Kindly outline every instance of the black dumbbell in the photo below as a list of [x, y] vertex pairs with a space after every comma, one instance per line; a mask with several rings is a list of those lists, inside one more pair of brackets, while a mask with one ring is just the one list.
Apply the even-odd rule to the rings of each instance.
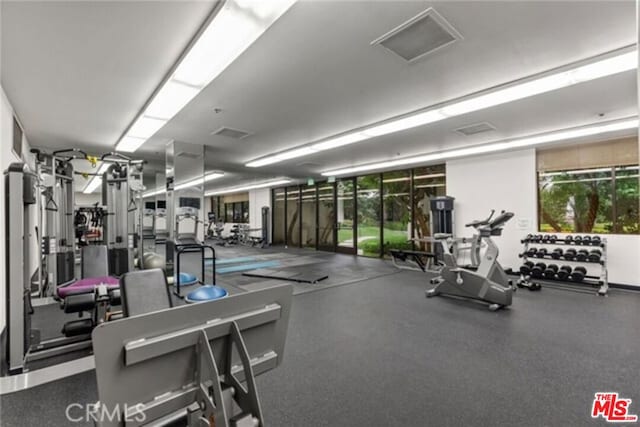
[[553, 279], [555, 276], [558, 270], [558, 266], [555, 264], [549, 264], [543, 273], [544, 277], [548, 279]]
[[596, 249], [595, 250], [591, 250], [588, 255], [588, 260], [591, 262], [600, 262], [602, 256], [602, 252], [600, 250]]
[[537, 242], [541, 242], [543, 237], [541, 234], [537, 234], [535, 237], [535, 241]]
[[524, 242], [529, 242], [533, 241], [534, 236], [532, 234], [528, 234], [524, 239]]
[[552, 258], [557, 260], [558, 259], [562, 258], [563, 254], [563, 249], [559, 248], [555, 248], [551, 254], [550, 254]]
[[574, 243], [577, 245], [581, 245], [582, 243], [582, 236], [575, 236], [573, 239]]
[[547, 252], [548, 252], [546, 248], [539, 248], [535, 254], [536, 257], [540, 258], [544, 258], [547, 254]]
[[546, 264], [544, 263], [536, 263], [531, 269], [531, 276], [535, 278], [542, 278], [546, 269]]
[[546, 243], [549, 242], [550, 238], [550, 235], [546, 235], [545, 233], [542, 238], [542, 242]]
[[586, 275], [587, 270], [583, 267], [582, 266], [578, 266], [572, 271], [571, 276], [571, 280], [575, 282], [582, 282], [584, 279]]
[[572, 267], [567, 265], [562, 265], [559, 269], [557, 273], [557, 277], [561, 280], [565, 280], [570, 276], [572, 271]]
[[564, 237], [565, 244], [572, 244], [573, 242], [573, 237], [570, 235], [568, 235]]
[[564, 251], [564, 255], [563, 255], [565, 259], [571, 261], [575, 259], [576, 257], [577, 251], [574, 249], [566, 249], [568, 250]]
[[524, 263], [523, 264], [520, 268], [520, 273], [525, 276], [527, 276], [530, 274], [531, 270], [534, 265], [534, 263], [530, 261], [528, 261]]
[[580, 262], [582, 262], [586, 261], [589, 255], [589, 251], [585, 249], [581, 249], [577, 252], [576, 256], [576, 260]]
[[557, 235], [551, 235], [549, 240], [551, 241], [549, 242], [555, 244], [556, 243], [558, 239]]
[[528, 248], [525, 254], [529, 257], [533, 257], [536, 253], [537, 252], [537, 248], [533, 247], [529, 248]]
[[593, 236], [591, 239], [591, 244], [594, 246], [600, 246], [602, 241], [600, 240], [602, 239], [598, 236]]
[[591, 237], [589, 236], [584, 236], [582, 240], [582, 244], [585, 245], [591, 245]]

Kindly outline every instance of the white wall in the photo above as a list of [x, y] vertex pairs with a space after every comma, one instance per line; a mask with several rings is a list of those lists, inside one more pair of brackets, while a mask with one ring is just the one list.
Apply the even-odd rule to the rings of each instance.
[[[14, 111], [1, 86], [0, 88], [0, 172], [4, 172], [12, 162], [22, 161], [12, 152], [13, 140], [13, 117]], [[4, 330], [5, 324], [6, 275], [5, 254], [5, 206], [4, 199], [5, 195], [4, 180], [3, 175], [0, 179], [0, 332]], [[23, 136], [22, 147], [23, 156], [32, 169], [34, 167], [34, 157], [29, 153], [30, 146], [27, 140]], [[31, 244], [32, 253], [37, 253], [38, 247], [37, 239], [33, 238]], [[36, 217], [36, 210], [32, 209], [31, 221], [35, 221]], [[32, 268], [34, 268], [37, 260], [34, 256]]]
[[[250, 228], [262, 228], [261, 210], [264, 205], [272, 209], [271, 204], [271, 189], [257, 189], [249, 191], [249, 216]], [[269, 230], [271, 227], [271, 219], [269, 219]], [[274, 213], [270, 212], [270, 216]], [[271, 238], [271, 230], [269, 234]]]
[[[513, 152], [503, 153], [449, 161], [446, 169], [447, 193], [455, 198], [455, 230], [457, 236], [467, 236], [472, 234], [472, 230], [463, 226], [472, 220], [487, 217], [491, 209], [512, 211], [516, 216], [506, 224], [502, 236], [494, 238], [500, 250], [499, 260], [503, 266], [517, 269], [522, 261], [517, 255], [522, 249], [521, 239], [529, 233], [537, 232], [537, 203], [536, 154], [534, 148]], [[608, 240], [608, 269], [610, 282], [640, 286], [640, 236], [610, 235], [601, 235]], [[599, 274], [599, 268], [595, 267], [588, 274]]]
[[503, 210], [514, 212], [515, 216], [505, 226], [502, 236], [492, 238], [498, 245], [500, 252], [499, 258], [502, 266], [516, 268], [521, 264], [518, 255], [522, 249], [520, 239], [527, 234], [537, 231], [536, 172], [536, 160], [535, 149], [518, 151], [449, 161], [446, 166], [446, 176], [447, 194], [454, 197], [455, 229], [456, 237], [469, 236], [473, 234], [474, 228], [466, 228], [465, 224], [473, 220], [486, 218], [492, 209], [496, 209], [496, 215]]

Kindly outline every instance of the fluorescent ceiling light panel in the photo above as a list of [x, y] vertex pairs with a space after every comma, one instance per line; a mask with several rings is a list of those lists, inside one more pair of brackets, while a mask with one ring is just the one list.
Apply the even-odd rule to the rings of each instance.
[[116, 150], [123, 152], [133, 152], [137, 150], [147, 139], [141, 138], [137, 138], [128, 136], [124, 136], [117, 145]]
[[228, 188], [220, 189], [213, 190], [206, 193], [205, 192], [205, 196], [210, 196], [226, 194], [234, 193], [243, 192], [255, 189], [268, 188], [281, 185], [287, 184], [292, 181], [289, 179], [278, 179], [280, 180], [271, 181], [255, 184], [245, 186]]
[[[247, 49], [278, 19], [294, 4], [296, 0], [226, 0], [222, 6], [177, 65], [173, 73], [162, 85], [146, 108], [140, 115], [123, 138], [115, 145], [118, 151], [135, 151], [149, 138], [170, 120]], [[137, 146], [130, 141], [124, 141], [129, 137], [135, 137], [144, 139]]]
[[164, 119], [144, 116], [140, 116], [129, 130], [126, 136], [136, 138], [147, 139], [157, 132], [158, 130], [165, 125], [168, 120]]
[[102, 183], [102, 175], [107, 172], [108, 168], [110, 167], [111, 163], [107, 162], [102, 162], [98, 170], [85, 187], [83, 191], [84, 194], [92, 194], [95, 190], [99, 188]]
[[84, 194], [90, 194], [92, 193], [101, 186], [102, 182], [102, 178], [98, 177], [99, 176], [94, 176], [89, 182], [86, 186], [83, 191]]
[[519, 148], [529, 147], [549, 143], [573, 139], [624, 130], [637, 129], [639, 123], [638, 118], [632, 118], [606, 123], [600, 123], [582, 127], [552, 132], [540, 135], [470, 147], [415, 156], [408, 158], [399, 159], [351, 167], [327, 171], [322, 173], [323, 176], [336, 176], [357, 173], [370, 170], [387, 169], [406, 165], [426, 163], [441, 160], [454, 158], [488, 153]]
[[161, 119], [168, 121], [173, 117], [197, 95], [201, 91], [198, 88], [181, 83], [174, 80], [169, 80], [160, 90], [145, 110], [145, 116]]
[[166, 191], [165, 190], [164, 188], [158, 188], [156, 189], [151, 191], [143, 194], [143, 198], [147, 198], [152, 197], [157, 195], [162, 194]]
[[317, 152], [336, 148], [373, 138], [417, 127], [488, 108], [563, 88], [602, 77], [609, 76], [637, 68], [638, 54], [636, 50], [626, 51], [603, 59], [596, 59], [585, 65], [581, 65], [527, 79], [480, 94], [456, 101], [450, 101], [440, 105], [375, 124], [335, 137], [309, 145], [296, 148], [257, 159], [244, 165], [248, 167], [259, 167], [277, 163], [281, 161], [313, 154]]
[[224, 176], [224, 172], [214, 172], [208, 174], [203, 177], [194, 179], [177, 185], [174, 188], [174, 190], [180, 190], [204, 184], [204, 183]]

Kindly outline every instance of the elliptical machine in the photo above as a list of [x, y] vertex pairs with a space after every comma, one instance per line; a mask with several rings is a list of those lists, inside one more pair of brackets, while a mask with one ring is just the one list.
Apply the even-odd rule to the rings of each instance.
[[493, 219], [494, 210], [490, 216], [484, 220], [473, 221], [465, 226], [473, 227], [477, 230], [480, 239], [486, 241], [487, 247], [477, 267], [462, 267], [457, 265], [457, 261], [449, 248], [448, 240], [452, 237], [448, 234], [437, 234], [433, 236], [441, 243], [443, 254], [443, 267], [438, 277], [431, 279], [431, 283], [437, 286], [425, 292], [427, 298], [442, 294], [457, 296], [489, 302], [489, 309], [493, 311], [511, 305], [512, 301], [513, 287], [505, 272], [497, 260], [499, 251], [491, 236], [501, 236], [504, 225], [513, 217], [515, 213], [503, 211], [497, 218]]

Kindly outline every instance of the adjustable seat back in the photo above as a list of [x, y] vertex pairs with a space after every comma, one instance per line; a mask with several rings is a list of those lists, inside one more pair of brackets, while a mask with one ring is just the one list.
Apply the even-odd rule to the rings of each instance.
[[82, 248], [81, 253], [81, 278], [105, 277], [109, 275], [108, 250], [106, 245], [90, 245]]
[[164, 270], [159, 269], [144, 270], [134, 271], [123, 274], [120, 280], [120, 285], [123, 315], [127, 317], [168, 309], [174, 306], [173, 305]]

